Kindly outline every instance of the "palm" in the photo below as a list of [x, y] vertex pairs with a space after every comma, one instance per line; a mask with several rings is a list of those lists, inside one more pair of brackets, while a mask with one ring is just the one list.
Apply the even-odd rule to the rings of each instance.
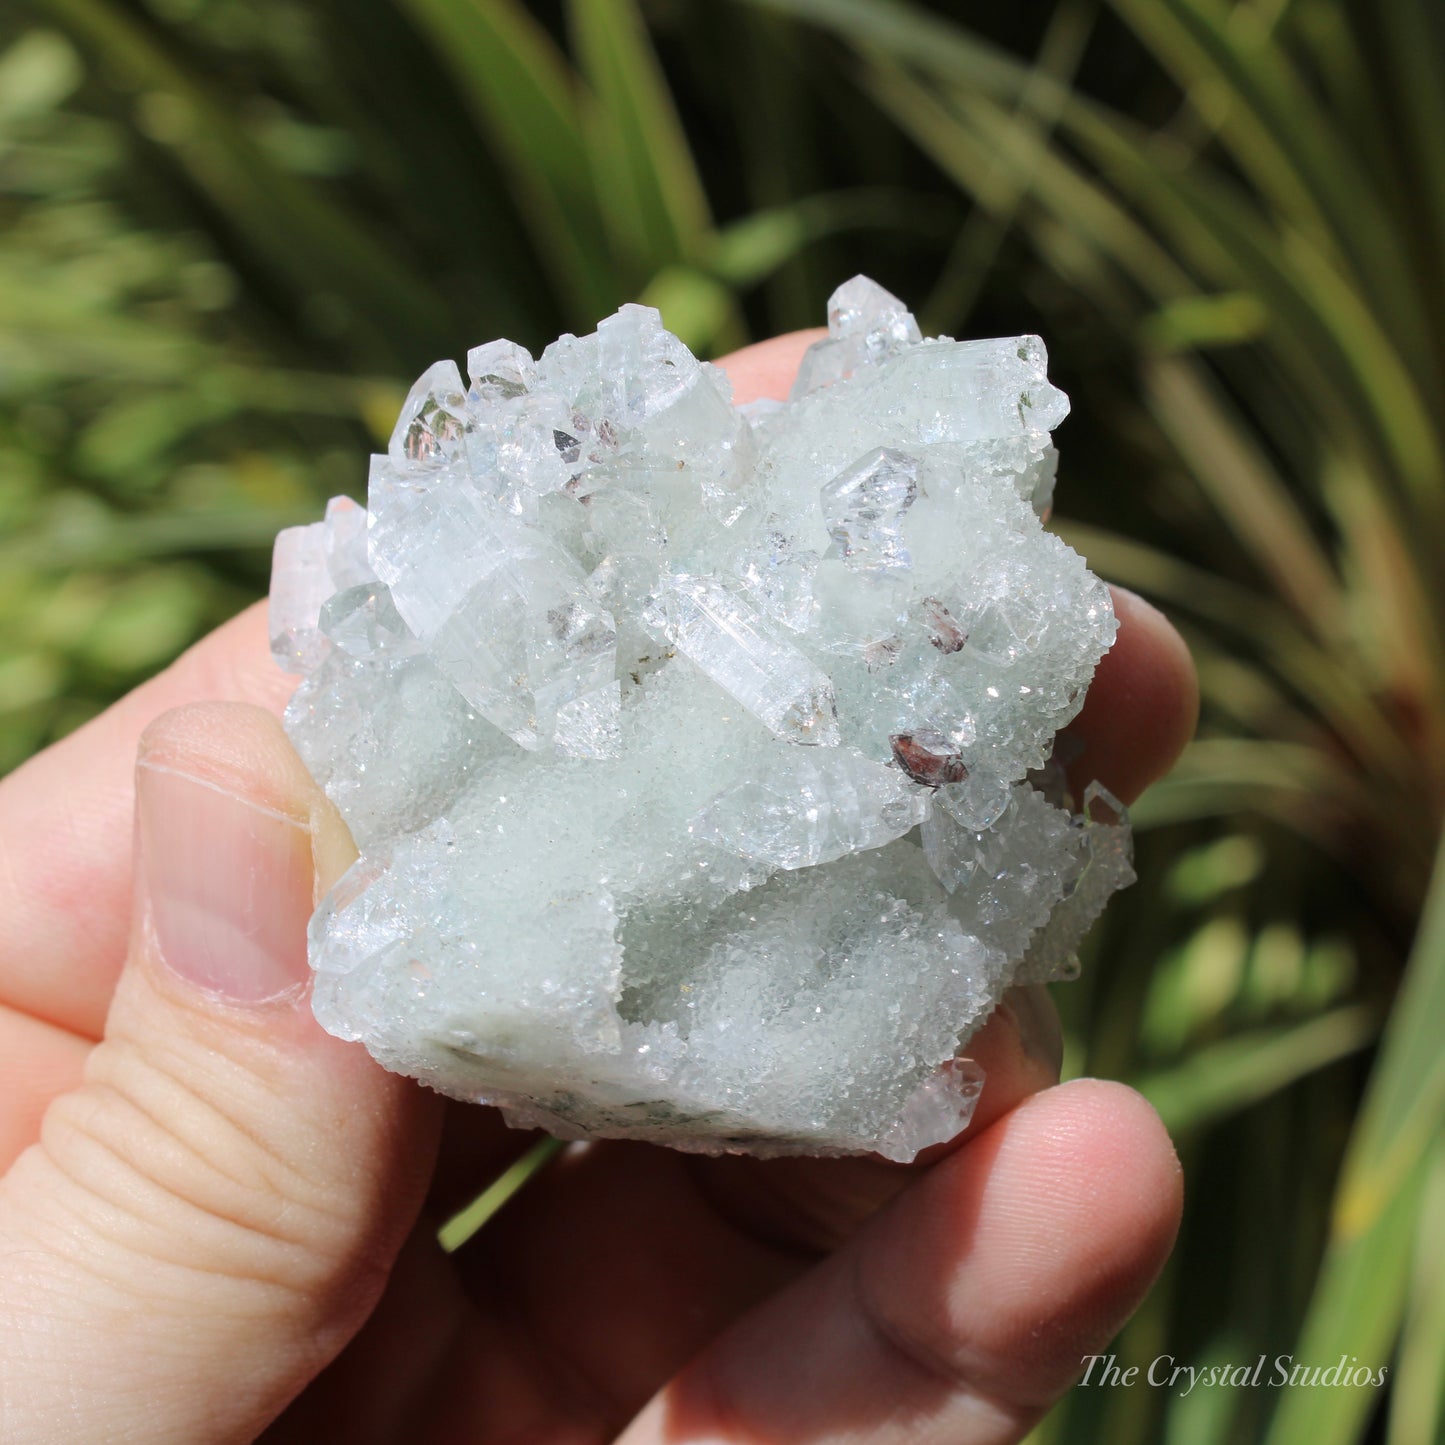
[[[368, 1325], [274, 1427], [275, 1439], [610, 1440], [691, 1360], [697, 1361], [628, 1433], [628, 1441], [702, 1437], [721, 1429], [714, 1412], [746, 1415], [760, 1438], [785, 1438], [800, 1397], [781, 1383], [789, 1363], [858, 1427], [878, 1426], [906, 1400], [934, 1410], [942, 1394], [973, 1402], [974, 1439], [1013, 1439], [1078, 1365], [1070, 1312], [1098, 1310], [1088, 1269], [1038, 1273], [1011, 1196], [1029, 1188], [1034, 1161], [1072, 1127], [1087, 1141], [1064, 1165], [1079, 1172], [1077, 1217], [1052, 1221], [1063, 1233], [1171, 1230], [1157, 1202], [1133, 1212], [1096, 1183], [1139, 1167], [1141, 1124], [1117, 1098], [1064, 1090], [1014, 1108], [1050, 1082], [1054, 1061], [1022, 1047], [1014, 1013], [1001, 1011], [971, 1048], [991, 1079], [975, 1127], [933, 1167], [908, 1170], [870, 1160], [702, 1160], [639, 1145], [606, 1143], [561, 1158], [455, 1256], [441, 1253], [434, 1228], [527, 1145], [490, 1111], [448, 1106], [428, 1204]], [[163, 709], [201, 698], [237, 699], [280, 709], [292, 684], [270, 665], [259, 607], [220, 629], [172, 669], [0, 785], [0, 1174], [35, 1137], [47, 1102], [74, 1087], [101, 1032], [128, 936], [133, 755], [140, 730]], [[1176, 639], [1153, 613], [1124, 607], [1124, 626], [1074, 729], [1087, 744], [1080, 766], [1128, 798], [1168, 764], [1192, 726], [1192, 680]], [[783, 338], [735, 357], [730, 367], [741, 396], [780, 392], [806, 338]], [[945, 1319], [960, 1277], [986, 1292], [989, 1304], [955, 1357]], [[1058, 1328], [1020, 1364], [1016, 1331], [1042, 1316]], [[443, 1106], [417, 1090], [416, 1128]], [[898, 1376], [880, 1401], [869, 1371]], [[899, 1333], [893, 1316], [900, 1311], [928, 1323]], [[1119, 1127], [1099, 1135], [1101, 1110]]]

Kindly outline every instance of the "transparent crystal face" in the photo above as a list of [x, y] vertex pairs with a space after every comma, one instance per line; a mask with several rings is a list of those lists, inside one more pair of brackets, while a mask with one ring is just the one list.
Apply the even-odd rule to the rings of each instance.
[[271, 599], [272, 648], [281, 667], [305, 675], [286, 714], [289, 735], [352, 829], [362, 857], [316, 910], [310, 941], [317, 1018], [394, 1069], [564, 1137], [631, 1136], [704, 1152], [877, 1153], [903, 1160], [963, 1128], [983, 1082], [965, 1047], [1009, 984], [1069, 975], [1079, 939], [1130, 871], [1128, 820], [1097, 785], [1075, 804], [1050, 754], [1116, 632], [1106, 588], [1044, 527], [1057, 459], [1049, 432], [1067, 414], [1038, 339], [924, 340], [903, 302], [860, 276], [831, 298], [828, 337], [809, 351], [789, 401], [734, 408], [725, 375], [693, 357], [650, 308], [628, 305], [587, 337], [562, 337], [537, 358], [507, 340], [473, 348], [466, 371], [438, 361], [410, 391], [386, 455], [372, 459], [366, 507], [335, 498], [322, 521], [277, 537]]

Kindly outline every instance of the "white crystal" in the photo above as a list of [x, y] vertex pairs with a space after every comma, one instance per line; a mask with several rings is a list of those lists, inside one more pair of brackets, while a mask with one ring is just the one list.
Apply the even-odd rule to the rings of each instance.
[[368, 512], [348, 497], [338, 495], [327, 503], [324, 522], [324, 536], [328, 570], [333, 584], [338, 591], [364, 585], [375, 580], [367, 555]]
[[922, 822], [930, 810], [929, 791], [912, 783], [899, 772], [853, 753], [831, 750], [790, 750], [765, 778], [736, 784], [709, 802], [692, 824], [693, 835], [770, 868], [793, 869], [817, 866], [853, 853], [883, 846]]
[[435, 363], [416, 381], [408, 394], [389, 443], [388, 452], [394, 464], [422, 469], [441, 466], [461, 453], [469, 424], [466, 390], [455, 362], [444, 360]]
[[420, 645], [402, 619], [385, 584], [374, 580], [350, 586], [333, 594], [321, 608], [320, 629], [340, 650], [353, 657], [363, 659], [385, 656], [398, 657], [420, 651]]
[[535, 748], [556, 737], [559, 709], [585, 695], [596, 694], [592, 707], [606, 711], [615, 674], [615, 628], [610, 614], [594, 602], [579, 564], [542, 531], [506, 515], [464, 483], [427, 493], [406, 515], [405, 525], [373, 541], [372, 558], [402, 619], [465, 698], [524, 748]]
[[532, 389], [536, 382], [536, 366], [529, 352], [515, 343], [505, 340], [497, 340], [471, 349], [466, 356], [471, 385], [468, 399], [475, 404], [493, 404], [515, 398]]
[[869, 572], [908, 568], [912, 563], [901, 534], [902, 518], [918, 497], [919, 463], [902, 452], [881, 448], [860, 459], [822, 487], [821, 494], [824, 521], [844, 560], [858, 571]]
[[630, 1136], [705, 1151], [913, 1154], [964, 1127], [982, 1080], [961, 1052], [1009, 984], [1068, 975], [1081, 934], [1131, 871], [1123, 810], [1095, 786], [1075, 814], [1052, 750], [1116, 630], [1106, 589], [1039, 520], [1050, 501], [1056, 458], [1048, 432], [1067, 412], [1036, 338], [925, 342], [901, 301], [857, 277], [831, 300], [828, 339], [809, 351], [791, 401], [735, 408], [723, 373], [693, 357], [649, 307], [625, 307], [590, 336], [561, 338], [537, 358], [503, 340], [468, 353], [469, 388], [451, 361], [429, 368], [410, 393], [386, 455], [372, 459], [366, 508], [335, 498], [322, 521], [276, 541], [270, 627], [278, 661], [307, 675], [286, 712], [290, 737], [351, 828], [362, 856], [317, 910], [310, 932], [317, 1018], [391, 1067], [563, 1137]]
[[320, 630], [320, 611], [335, 589], [327, 560], [325, 523], [316, 523], [280, 531], [273, 549], [272, 587], [267, 609], [272, 656], [287, 673], [308, 673], [321, 663], [330, 647]]
[[780, 737], [791, 742], [834, 745], [838, 740], [835, 696], [829, 677], [795, 646], [772, 634], [761, 618], [738, 596], [718, 581], [679, 574], [666, 577], [643, 613], [644, 621], [661, 642], [673, 646]]
[[964, 829], [978, 833], [992, 828], [1007, 807], [1010, 797], [1010, 784], [1007, 778], [997, 774], [975, 770], [962, 780], [941, 786], [938, 791], [938, 802]]
[[760, 545], [756, 538], [748, 538], [733, 556], [729, 570], [742, 584], [753, 604], [766, 616], [797, 632], [808, 630], [814, 618], [814, 580], [820, 559], [815, 553], [798, 549], [784, 533], [774, 530], [766, 533]]
[[367, 511], [345, 496], [330, 499], [322, 522], [282, 530], [273, 548], [273, 577], [269, 607], [272, 654], [280, 665], [289, 672], [310, 673], [329, 655], [331, 640], [327, 606], [339, 591], [368, 586], [376, 580], [367, 560]]
[[860, 275], [841, 285], [830, 298], [828, 306], [829, 337], [814, 344], [804, 355], [792, 393], [794, 399], [848, 377], [859, 367], [879, 362], [922, 340], [917, 321], [900, 300], [868, 278]]
[[1022, 981], [1041, 981], [1076, 976], [1078, 968], [1076, 948], [1113, 893], [1136, 880], [1132, 862], [1132, 837], [1125, 808], [1096, 781], [1086, 788], [1083, 801], [1084, 812], [1074, 823], [1082, 830], [1085, 850], [1082, 870], [1031, 942], [1019, 975]]

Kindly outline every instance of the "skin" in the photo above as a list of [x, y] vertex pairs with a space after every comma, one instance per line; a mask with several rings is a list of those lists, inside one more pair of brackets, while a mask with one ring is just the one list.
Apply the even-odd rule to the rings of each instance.
[[[709, 1160], [610, 1141], [564, 1154], [454, 1257], [435, 1245], [435, 1227], [531, 1144], [488, 1110], [449, 1105], [318, 1030], [302, 998], [239, 1009], [185, 983], [161, 959], [133, 864], [136, 755], [153, 774], [181, 775], [294, 820], [323, 889], [355, 856], [344, 830], [275, 722], [293, 685], [269, 661], [262, 609], [250, 608], [92, 723], [0, 782], [0, 1386], [8, 1440], [269, 1440], [662, 1442], [999, 1442], [1020, 1439], [1139, 1304], [1171, 1248], [1182, 1202], [1178, 1160], [1155, 1114], [1128, 1088], [1094, 1080], [1058, 1086], [1058, 1023], [1043, 989], [1015, 991], [968, 1048], [989, 1074], [976, 1119], [961, 1137], [907, 1168], [872, 1159]], [[1074, 725], [1076, 787], [1096, 776], [1127, 802], [1168, 769], [1193, 730], [1198, 695], [1187, 651], [1164, 617], [1136, 597], [1115, 591], [1121, 630]], [[811, 332], [753, 346], [725, 360], [739, 400], [784, 395]]]

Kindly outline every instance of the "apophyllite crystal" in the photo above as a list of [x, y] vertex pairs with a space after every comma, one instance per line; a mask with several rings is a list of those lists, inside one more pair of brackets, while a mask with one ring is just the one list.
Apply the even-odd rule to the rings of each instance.
[[565, 1137], [630, 1136], [700, 1151], [913, 1154], [963, 1127], [981, 1082], [961, 1051], [1010, 983], [1059, 977], [1110, 892], [1131, 879], [1127, 823], [1101, 789], [1071, 800], [1050, 755], [1116, 632], [1107, 589], [1043, 526], [1057, 458], [1048, 435], [1068, 411], [1036, 338], [925, 341], [903, 303], [860, 276], [831, 298], [828, 337], [807, 351], [790, 401], [735, 408], [724, 373], [695, 359], [649, 307], [626, 306], [587, 337], [562, 336], [537, 358], [502, 340], [469, 353], [470, 385], [450, 361], [429, 368], [407, 398], [386, 455], [373, 457], [366, 508], [336, 498], [322, 521], [278, 537], [271, 600], [273, 648], [283, 668], [306, 674], [286, 715], [289, 735], [350, 826], [362, 856], [315, 913], [310, 942], [317, 1018], [392, 1068]]

